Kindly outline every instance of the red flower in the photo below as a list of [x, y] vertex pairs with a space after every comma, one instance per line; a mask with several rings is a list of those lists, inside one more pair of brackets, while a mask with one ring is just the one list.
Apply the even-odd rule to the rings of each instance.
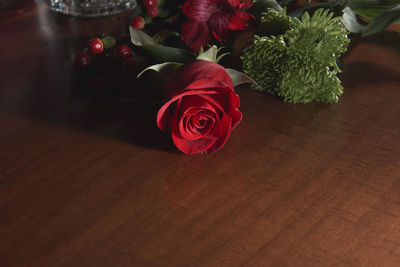
[[228, 29], [237, 31], [240, 30], [246, 30], [255, 20], [254, 16], [249, 13], [241, 11], [250, 8], [253, 3], [251, 0], [245, 0], [245, 2], [241, 2], [241, 0], [189, 0], [184, 3], [182, 10], [184, 15], [190, 19], [183, 25], [181, 37], [184, 42], [191, 48], [196, 51], [202, 47], [205, 48], [211, 39], [211, 34], [218, 42], [225, 42], [228, 36]]
[[185, 64], [178, 69], [166, 87], [171, 96], [158, 112], [157, 119], [158, 127], [163, 130], [170, 128], [173, 140], [178, 149], [185, 153], [191, 154], [204, 153], [213, 153], [222, 147], [226, 142], [230, 134], [230, 131], [236, 127], [241, 120], [242, 115], [238, 108], [240, 104], [240, 99], [234, 90], [231, 78], [222, 66], [210, 61], [199, 60]]

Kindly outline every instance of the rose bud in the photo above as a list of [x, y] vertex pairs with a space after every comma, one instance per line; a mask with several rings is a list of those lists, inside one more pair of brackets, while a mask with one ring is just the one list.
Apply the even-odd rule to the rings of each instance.
[[240, 104], [239, 96], [235, 93], [232, 81], [229, 75], [221, 65], [210, 61], [202, 60], [198, 60], [185, 64], [178, 68], [170, 79], [165, 89], [166, 94], [169, 95], [166, 102], [158, 111], [157, 120], [158, 127], [162, 130], [170, 128], [173, 141], [179, 150], [187, 154], [208, 153], [212, 153], [223, 147], [229, 137], [231, 130], [235, 128], [241, 120], [242, 115], [238, 108]]

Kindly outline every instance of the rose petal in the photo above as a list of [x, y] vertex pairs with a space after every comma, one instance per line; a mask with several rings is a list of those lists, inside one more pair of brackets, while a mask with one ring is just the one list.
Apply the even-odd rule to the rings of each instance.
[[229, 117], [225, 114], [224, 115], [215, 131], [213, 135], [216, 139], [210, 147], [206, 150], [205, 149], [205, 153], [210, 154], [215, 152], [223, 147], [227, 141], [230, 135], [231, 127], [231, 121]]
[[[194, 90], [190, 90], [184, 91], [178, 94], [173, 97], [160, 108], [157, 115], [157, 124], [160, 129], [163, 130], [167, 129], [170, 123], [172, 114], [175, 109], [179, 109], [179, 104], [174, 104], [175, 102], [180, 101], [183, 97], [194, 96], [200, 96], [207, 99], [211, 103], [215, 106], [214, 107], [219, 109], [223, 112], [227, 112], [226, 105], [230, 106], [234, 109], [238, 108], [240, 104], [240, 99], [237, 94], [232, 91], [229, 88], [223, 87], [221, 88], [199, 90], [201, 89]], [[210, 99], [210, 96], [215, 95], [230, 95], [230, 104], [225, 104], [221, 102], [220, 98], [216, 98]], [[190, 107], [186, 107], [186, 108], [182, 110], [186, 110]]]
[[179, 101], [185, 96], [195, 95], [202, 94], [218, 94], [222, 91], [214, 90], [205, 91], [201, 90], [188, 90], [190, 91], [185, 91], [173, 97], [160, 108], [157, 115], [157, 124], [160, 129], [163, 130], [167, 129], [170, 121], [172, 120], [171, 117], [172, 112], [178, 108], [174, 108], [170, 107], [173, 106], [175, 102]]
[[242, 114], [238, 109], [234, 109], [231, 114], [231, 128], [232, 130], [235, 129], [242, 119]]
[[190, 140], [197, 140], [204, 137], [206, 135], [213, 129], [211, 128], [205, 128], [199, 129], [194, 125], [193, 118], [196, 117], [200, 117], [204, 119], [208, 122], [203, 126], [213, 127], [214, 123], [218, 123], [219, 119], [217, 112], [213, 106], [205, 100], [199, 96], [196, 95], [192, 96], [186, 96], [182, 98], [179, 110], [177, 112], [177, 116], [179, 119], [179, 129], [181, 136]]
[[198, 95], [205, 99], [216, 108], [217, 108], [226, 113], [227, 112], [232, 109], [237, 109], [240, 105], [240, 100], [239, 96], [235, 93], [231, 91], [222, 91], [222, 89], [220, 94], [204, 94]]
[[181, 100], [179, 99], [175, 100], [177, 101], [169, 102], [165, 103], [158, 111], [157, 116], [157, 123], [158, 127], [162, 130], [164, 130], [168, 129], [172, 120], [173, 114], [174, 114], [174, 110], [177, 110], [177, 107], [180, 105], [176, 104]]
[[178, 115], [179, 116], [182, 114], [194, 115], [201, 114], [204, 110], [208, 111], [214, 115], [217, 111], [213, 105], [199, 95], [190, 95], [188, 96], [183, 96], [181, 102], [181, 104], [179, 108]]
[[230, 94], [231, 100], [230, 98], [231, 102], [231, 106], [235, 108], [238, 108], [240, 105], [240, 100], [239, 96], [235, 93], [234, 92]]
[[178, 77], [176, 77], [180, 84], [184, 83], [186, 85], [200, 79], [204, 79], [217, 80], [222, 83], [231, 88], [233, 88], [233, 86], [231, 78], [227, 72], [224, 67], [216, 63], [210, 61], [200, 60], [196, 60], [184, 66], [180, 70], [182, 75]]
[[[186, 96], [182, 98], [179, 110], [177, 114], [183, 117], [190, 117], [186, 122], [186, 128], [180, 128], [186, 130], [187, 130], [189, 125], [194, 127], [192, 132], [191, 130], [191, 134], [200, 135], [205, 135], [209, 133], [212, 129], [207, 128], [203, 127], [201, 130], [192, 125], [197, 122], [192, 121], [193, 118], [198, 118], [200, 117], [206, 120], [208, 122], [203, 126], [213, 127], [214, 123], [218, 123], [220, 119], [220, 111], [215, 108], [219, 107], [215, 107], [212, 103], [210, 103], [200, 95], [195, 95], [191, 96]], [[182, 133], [183, 137], [185, 135]]]
[[[233, 89], [233, 84], [231, 79], [229, 75], [224, 68], [224, 67], [216, 63], [209, 61], [201, 60], [197, 60], [192, 62], [185, 64], [176, 71], [176, 73], [171, 80], [174, 82], [177, 88], [186, 88], [190, 84], [195, 82], [201, 79], [204, 83], [208, 83], [203, 86], [199, 83], [196, 88], [203, 88], [219, 86], [217, 82], [218, 81], [228, 87]], [[205, 80], [209, 80], [208, 82]]]
[[218, 80], [214, 80], [207, 78], [203, 78], [205, 79], [199, 79], [189, 84], [181, 91], [182, 93], [186, 91], [200, 90], [205, 92], [210, 91], [231, 92], [235, 93], [233, 88], [225, 84]]
[[202, 153], [208, 149], [215, 141], [215, 139], [212, 139], [208, 137], [207, 138], [203, 138], [196, 140], [189, 140], [183, 137], [179, 131], [179, 129], [177, 123], [178, 123], [176, 119], [171, 121], [171, 133], [173, 141], [176, 147], [183, 152], [187, 154], [195, 154]]
[[[189, 116], [184, 116], [184, 118], [180, 120], [179, 125], [179, 131], [182, 137], [187, 139], [190, 140], [197, 140], [203, 138], [208, 137], [208, 134], [213, 131], [215, 123], [216, 123], [215, 116], [212, 115], [214, 114], [208, 114], [204, 113], [204, 115], [198, 116], [200, 115], [193, 116], [187, 115]], [[195, 124], [197, 123], [193, 120], [199, 120], [193, 117], [201, 117], [204, 122], [204, 123], [200, 128]]]

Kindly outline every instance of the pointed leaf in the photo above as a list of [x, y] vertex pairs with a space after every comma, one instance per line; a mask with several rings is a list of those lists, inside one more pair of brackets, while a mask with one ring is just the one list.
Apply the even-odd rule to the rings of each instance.
[[384, 10], [369, 23], [364, 30], [362, 34], [364, 36], [372, 35], [381, 31], [391, 24], [395, 22], [396, 20], [400, 19], [400, 4], [397, 4], [393, 6]]
[[342, 13], [342, 8], [343, 10], [347, 3], [347, 0], [332, 0], [334, 1], [330, 1], [322, 2], [317, 4], [309, 5], [305, 5], [304, 7], [297, 9], [294, 11], [288, 14], [288, 16], [292, 17], [296, 17], [298, 18], [302, 16], [305, 12], [307, 12], [311, 15], [317, 10], [321, 8], [330, 9], [334, 12], [336, 16], [340, 16]]
[[159, 44], [156, 44], [152, 45], [146, 45], [140, 46], [149, 53], [153, 58], [159, 62], [175, 62], [184, 63], [195, 59], [194, 55], [189, 51], [184, 49], [165, 46]]
[[114, 37], [110, 36], [106, 36], [101, 39], [103, 43], [105, 49], [108, 49], [112, 47], [116, 44], [116, 39]]
[[245, 83], [251, 83], [257, 86], [257, 83], [251, 78], [245, 74], [236, 70], [228, 68], [226, 70], [229, 75], [231, 78], [234, 86], [236, 86]]
[[155, 40], [150, 36], [143, 31], [135, 29], [131, 27], [130, 28], [130, 34], [132, 43], [137, 46], [149, 45], [153, 45], [157, 44]]
[[194, 59], [194, 55], [187, 50], [179, 48], [164, 46], [156, 42], [152, 37], [148, 35], [144, 32], [130, 27], [131, 40], [134, 45], [141, 47], [149, 53], [153, 58], [159, 62], [179, 62], [183, 63]]
[[153, 65], [145, 69], [141, 72], [138, 74], [137, 78], [138, 78], [145, 72], [149, 70], [154, 70], [154, 71], [168, 75], [172, 75], [173, 72], [183, 64], [181, 63], [171, 62], [168, 62], [164, 63]]
[[359, 15], [368, 19], [371, 20], [384, 10], [394, 5], [399, 3], [399, 0], [349, 0], [348, 6], [353, 10]]

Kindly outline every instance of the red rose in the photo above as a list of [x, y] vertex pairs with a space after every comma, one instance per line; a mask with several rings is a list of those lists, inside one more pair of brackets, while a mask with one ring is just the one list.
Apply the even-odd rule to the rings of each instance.
[[179, 67], [165, 89], [169, 92], [170, 98], [158, 111], [157, 120], [158, 127], [163, 130], [170, 128], [173, 140], [175, 144], [182, 152], [190, 154], [205, 153], [213, 153], [222, 147], [226, 142], [230, 134], [231, 130], [237, 126], [241, 119], [242, 115], [238, 108], [240, 104], [240, 99], [234, 90], [231, 78], [222, 66], [211, 61], [197, 60]]

